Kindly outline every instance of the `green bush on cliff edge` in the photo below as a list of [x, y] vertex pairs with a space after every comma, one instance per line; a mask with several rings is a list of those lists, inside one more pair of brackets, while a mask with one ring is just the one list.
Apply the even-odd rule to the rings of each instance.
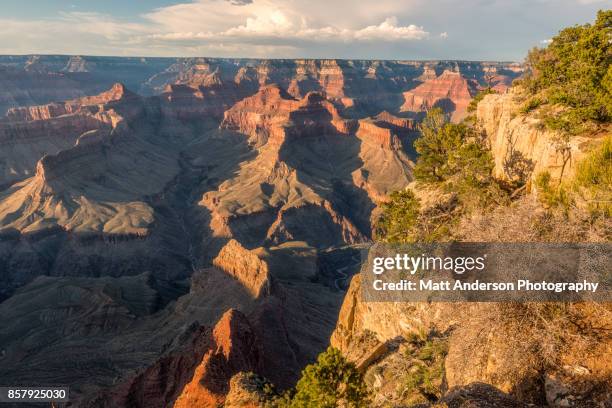
[[549, 207], [561, 207], [567, 209], [578, 200], [584, 202], [591, 215], [602, 215], [606, 217], [612, 217], [612, 136], [607, 136], [602, 143], [577, 164], [576, 173], [572, 179], [566, 183], [553, 182], [548, 172], [542, 172], [536, 176], [535, 183], [538, 189], [540, 200]]
[[594, 24], [579, 25], [562, 30], [550, 43], [546, 48], [533, 48], [526, 57], [527, 75], [520, 83], [534, 96], [529, 98], [522, 110], [523, 114], [542, 105], [542, 116], [545, 124], [548, 128], [574, 134], [587, 130], [589, 124], [610, 122], [612, 115], [612, 10], [598, 11], [597, 19]]
[[484, 138], [470, 122], [451, 123], [440, 108], [430, 109], [420, 127], [421, 135], [413, 144], [419, 156], [414, 169], [414, 178], [424, 187], [428, 187], [441, 193], [450, 193], [456, 195], [456, 202], [447, 208], [424, 210], [415, 194], [411, 190], [397, 191], [391, 194], [389, 201], [381, 204], [381, 214], [376, 224], [375, 235], [376, 240], [393, 243], [427, 242], [446, 241], [452, 237], [452, 227], [460, 214], [483, 209], [495, 204], [503, 203], [507, 195], [493, 176], [493, 158]]
[[316, 363], [307, 366], [302, 372], [302, 376], [295, 389], [290, 391], [269, 405], [275, 408], [335, 408], [339, 406], [350, 408], [359, 408], [369, 406], [369, 394], [362, 375], [353, 363], [347, 361], [338, 349], [331, 347], [319, 355]]

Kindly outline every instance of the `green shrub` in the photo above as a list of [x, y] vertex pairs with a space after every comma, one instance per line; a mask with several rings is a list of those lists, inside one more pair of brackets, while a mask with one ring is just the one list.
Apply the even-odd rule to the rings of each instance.
[[537, 97], [531, 97], [521, 108], [519, 113], [526, 114], [536, 109], [541, 105], [542, 105], [543, 101], [541, 98]]
[[409, 190], [397, 191], [392, 193], [388, 202], [382, 204], [382, 214], [377, 223], [375, 233], [376, 238], [380, 240], [392, 243], [413, 242], [415, 239], [415, 228], [417, 224], [420, 213], [420, 204], [413, 192]]
[[331, 347], [319, 355], [317, 362], [306, 367], [302, 373], [302, 377], [297, 384], [294, 393], [289, 392], [274, 402], [272, 406], [280, 408], [335, 408], [339, 406], [359, 408], [368, 406], [369, 396], [362, 374], [358, 372], [354, 364], [347, 361], [338, 349]]
[[491, 152], [476, 141], [471, 141], [465, 143], [459, 148], [449, 155], [449, 167], [454, 168], [454, 175], [447, 180], [446, 190], [457, 193], [460, 202], [467, 210], [471, 210], [479, 208], [485, 208], [493, 204], [500, 204], [504, 202], [505, 198], [505, 194], [502, 190], [492, 174], [494, 165]]
[[601, 145], [588, 155], [582, 161], [578, 163], [576, 173], [572, 185], [573, 189], [583, 196], [589, 203], [589, 208], [592, 213], [601, 213], [608, 217], [612, 216], [612, 136], [607, 136]]
[[417, 180], [425, 182], [442, 182], [448, 174], [447, 161], [449, 152], [460, 147], [464, 135], [463, 128], [453, 124], [447, 123], [444, 112], [439, 108], [430, 109], [420, 127], [421, 135], [414, 143], [415, 150], [419, 154], [414, 170], [414, 175]]
[[[563, 109], [557, 109], [545, 123], [550, 129], [560, 130], [573, 134], [583, 132], [588, 122], [609, 123], [612, 116], [612, 45], [610, 39], [612, 35], [612, 10], [598, 11], [596, 22], [592, 24], [579, 25], [562, 30], [545, 49], [534, 49], [529, 52], [526, 61], [528, 75], [520, 82], [531, 94], [539, 96], [541, 102], [545, 101], [552, 105], [559, 105]], [[532, 98], [524, 108], [535, 108], [536, 99]]]
[[478, 104], [486, 95], [492, 94], [496, 94], [498, 92], [494, 90], [493, 89], [489, 87], [485, 89], [477, 93], [477, 94], [470, 102], [467, 108], [467, 112], [470, 113], [475, 112]]
[[480, 182], [489, 178], [492, 168], [492, 157], [473, 129], [464, 123], [458, 124], [446, 122], [443, 112], [437, 108], [429, 111], [421, 126], [421, 135], [414, 143], [415, 149], [419, 155], [414, 170], [416, 180], [427, 183], [445, 182], [456, 176], [472, 178], [468, 182], [473, 183], [476, 179]]
[[564, 209], [568, 209], [571, 202], [571, 198], [566, 189], [563, 185], [559, 184], [553, 187], [550, 173], [545, 171], [538, 174], [535, 180], [535, 184], [538, 189], [538, 196], [541, 202], [550, 207], [563, 207]]
[[454, 198], [447, 204], [421, 210], [419, 202], [412, 191], [401, 191], [392, 193], [389, 201], [381, 205], [382, 212], [375, 228], [375, 238], [386, 242], [399, 243], [448, 241], [454, 237], [452, 231], [460, 216], [458, 209], [465, 212], [487, 207], [493, 203], [501, 205], [507, 195], [501, 188], [492, 174], [494, 164], [492, 156], [483, 139], [473, 128], [465, 123], [456, 124], [448, 123], [442, 110], [436, 108], [429, 111], [421, 126], [421, 136], [415, 141], [414, 145], [419, 156], [414, 169], [415, 179], [423, 184], [433, 186], [442, 197], [444, 192], [455, 193]]
[[548, 172], [539, 173], [536, 177], [535, 184], [538, 189], [539, 200], [550, 207], [561, 207], [567, 210], [579, 197], [587, 203], [588, 210], [594, 215], [612, 216], [612, 136], [607, 136], [601, 144], [577, 164], [576, 172], [572, 180], [563, 183], [557, 182], [556, 187]]
[[413, 366], [409, 369], [404, 382], [405, 391], [408, 396], [407, 400], [412, 403], [434, 402], [442, 396], [442, 387], [444, 375], [444, 362], [448, 349], [448, 342], [446, 338], [431, 335], [427, 338], [423, 339], [419, 336], [415, 336], [410, 343], [410, 347], [407, 350], [407, 357], [411, 359]]

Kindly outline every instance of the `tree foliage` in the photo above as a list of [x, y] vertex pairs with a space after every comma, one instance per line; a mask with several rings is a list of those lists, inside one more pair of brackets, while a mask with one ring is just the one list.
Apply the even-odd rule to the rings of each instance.
[[455, 191], [466, 201], [478, 200], [478, 205], [485, 206], [492, 200], [497, 201], [496, 197], [501, 193], [495, 180], [492, 175], [493, 165], [492, 156], [483, 139], [473, 128], [465, 123], [455, 124], [446, 121], [443, 112], [438, 109], [432, 109], [428, 113], [421, 126], [421, 137], [414, 142], [415, 148], [419, 155], [414, 171], [414, 175], [417, 181], [428, 183], [444, 183], [447, 190]]
[[535, 48], [530, 51], [526, 60], [528, 74], [522, 82], [529, 91], [540, 99], [530, 99], [529, 108], [535, 107], [533, 100], [561, 107], [561, 109], [551, 109], [546, 112], [545, 123], [549, 128], [561, 130], [570, 133], [577, 133], [584, 130], [584, 125], [589, 122], [609, 122], [612, 116], [612, 10], [600, 11], [594, 24], [579, 25], [565, 29], [552, 39], [551, 43], [544, 49]]
[[413, 192], [408, 189], [403, 191], [397, 191], [392, 193], [388, 202], [382, 204], [382, 214], [376, 226], [376, 238], [391, 243], [400, 243], [411, 242], [415, 240], [414, 232], [420, 215], [420, 205]]
[[465, 125], [456, 125], [447, 122], [444, 112], [439, 108], [429, 110], [420, 127], [421, 135], [414, 143], [415, 149], [419, 156], [414, 171], [414, 175], [417, 180], [425, 182], [442, 182], [453, 170], [448, 168], [448, 155], [454, 150], [460, 147], [466, 131]]
[[589, 204], [589, 210], [593, 213], [601, 213], [606, 217], [612, 217], [612, 136], [608, 135], [601, 144], [588, 155], [577, 165], [577, 170], [573, 182], [573, 189], [585, 199]]
[[448, 122], [442, 110], [435, 108], [429, 111], [421, 125], [421, 136], [413, 143], [419, 155], [414, 170], [415, 179], [425, 185], [429, 185], [441, 192], [452, 193], [456, 195], [458, 203], [446, 208], [430, 208], [426, 210], [421, 209], [419, 201], [411, 190], [393, 192], [388, 202], [381, 204], [382, 212], [376, 226], [376, 239], [392, 243], [431, 242], [450, 239], [452, 227], [461, 211], [467, 212], [477, 208], [484, 208], [493, 203], [500, 204], [506, 197], [493, 175], [493, 159], [483, 137], [471, 126], [466, 122], [456, 124]]
[[274, 406], [281, 408], [335, 408], [339, 406], [354, 408], [368, 407], [369, 395], [362, 374], [358, 372], [354, 364], [346, 360], [338, 349], [331, 347], [319, 355], [317, 362], [306, 367], [302, 373], [302, 377], [297, 384], [293, 396], [285, 395], [282, 399], [278, 400]]

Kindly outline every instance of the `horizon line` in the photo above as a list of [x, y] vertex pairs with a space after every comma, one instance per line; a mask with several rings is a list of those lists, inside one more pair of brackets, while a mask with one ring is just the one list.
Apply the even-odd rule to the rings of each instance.
[[396, 58], [355, 58], [333, 57], [243, 57], [195, 56], [154, 56], [132, 55], [117, 55], [107, 54], [103, 55], [89, 54], [64, 54], [60, 53], [56, 54], [36, 53], [0, 54], [0, 57], [74, 57], [115, 58], [164, 59], [195, 59], [199, 58], [206, 59], [231, 60], [275, 60], [280, 61], [287, 60], [291, 61], [302, 60], [327, 60], [331, 61], [335, 60], [346, 61], [379, 61], [402, 62], [455, 62], [478, 63], [510, 63], [523, 64], [523, 61], [511, 60], [504, 60], [484, 59], [480, 60], [444, 58], [437, 59], [433, 58], [426, 59], [424, 58], [404, 59]]

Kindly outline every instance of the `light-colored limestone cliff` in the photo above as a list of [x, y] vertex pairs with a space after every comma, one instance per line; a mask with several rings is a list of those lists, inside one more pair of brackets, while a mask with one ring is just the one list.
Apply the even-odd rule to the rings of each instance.
[[596, 139], [604, 134], [591, 134], [574, 136], [564, 139], [561, 134], [547, 129], [535, 113], [525, 114], [520, 113], [520, 108], [523, 102], [520, 96], [520, 90], [512, 87], [509, 93], [501, 94], [494, 94], [488, 95], [478, 104], [476, 113], [479, 126], [485, 131], [490, 144], [495, 164], [494, 172], [497, 177], [509, 179], [516, 179], [524, 175], [533, 181], [538, 174], [544, 171], [548, 171], [553, 179], [569, 179], [575, 172], [577, 163], [583, 158]]

